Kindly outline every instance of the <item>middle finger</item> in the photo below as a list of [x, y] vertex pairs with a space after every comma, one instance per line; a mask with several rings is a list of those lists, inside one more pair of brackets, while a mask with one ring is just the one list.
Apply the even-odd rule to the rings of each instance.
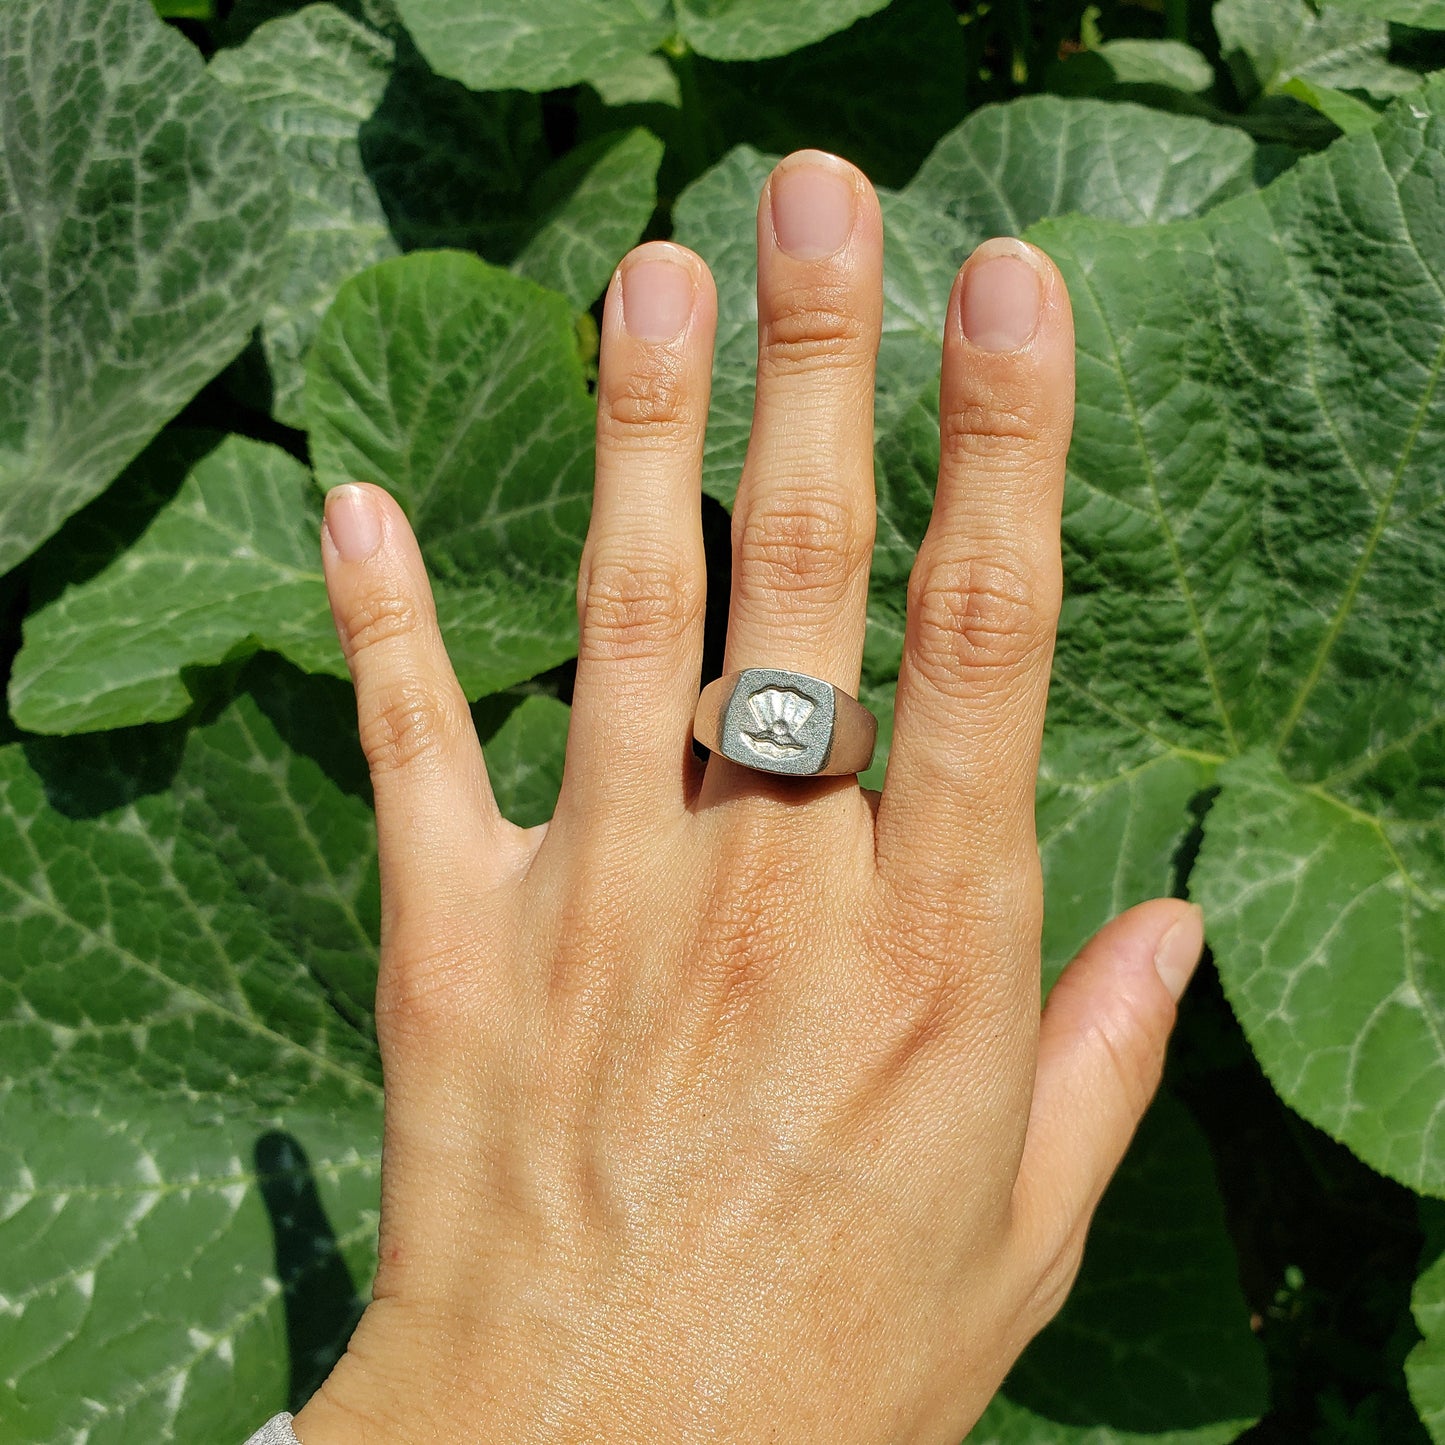
[[757, 217], [759, 345], [753, 425], [733, 515], [734, 565], [724, 671], [761, 666], [807, 672], [856, 693], [861, 661], [868, 575], [875, 525], [872, 448], [874, 380], [882, 311], [882, 226], [877, 197], [862, 171], [830, 153], [803, 149], [784, 158], [768, 178]]

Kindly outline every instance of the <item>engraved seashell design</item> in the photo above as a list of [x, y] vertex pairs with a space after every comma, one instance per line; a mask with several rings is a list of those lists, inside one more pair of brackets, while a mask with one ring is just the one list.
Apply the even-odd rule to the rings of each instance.
[[749, 695], [748, 706], [758, 726], [755, 730], [740, 729], [741, 740], [749, 748], [763, 757], [782, 758], [806, 749], [807, 744], [799, 740], [797, 733], [815, 707], [814, 701], [793, 689], [769, 687]]

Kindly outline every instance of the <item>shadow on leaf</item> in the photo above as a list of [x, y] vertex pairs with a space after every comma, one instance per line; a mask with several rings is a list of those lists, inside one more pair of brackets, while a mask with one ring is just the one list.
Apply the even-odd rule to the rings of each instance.
[[274, 1129], [261, 1135], [255, 1144], [255, 1163], [260, 1191], [269, 1216], [274, 1238], [276, 1272], [283, 1289], [290, 1368], [288, 1408], [295, 1412], [309, 1399], [340, 1357], [364, 1307], [320, 1199], [307, 1156], [295, 1137]]

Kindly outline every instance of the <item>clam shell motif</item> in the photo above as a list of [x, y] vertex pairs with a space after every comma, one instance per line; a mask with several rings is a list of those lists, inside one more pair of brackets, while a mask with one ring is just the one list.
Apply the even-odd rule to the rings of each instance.
[[748, 705], [758, 726], [754, 731], [740, 730], [743, 743], [759, 755], [771, 758], [782, 758], [806, 749], [807, 744], [798, 738], [797, 733], [815, 707], [814, 702], [799, 692], [785, 688], [769, 687], [754, 693], [748, 698]]

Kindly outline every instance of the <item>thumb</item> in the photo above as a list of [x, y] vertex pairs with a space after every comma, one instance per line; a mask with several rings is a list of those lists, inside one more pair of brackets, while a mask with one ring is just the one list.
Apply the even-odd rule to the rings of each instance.
[[1048, 998], [1041, 1023], [1033, 1104], [1015, 1192], [1015, 1217], [1028, 1253], [1038, 1260], [1077, 1261], [1090, 1218], [1158, 1086], [1178, 1000], [1197, 964], [1203, 947], [1202, 910], [1178, 899], [1156, 899], [1127, 910], [1102, 928], [1064, 971]]

